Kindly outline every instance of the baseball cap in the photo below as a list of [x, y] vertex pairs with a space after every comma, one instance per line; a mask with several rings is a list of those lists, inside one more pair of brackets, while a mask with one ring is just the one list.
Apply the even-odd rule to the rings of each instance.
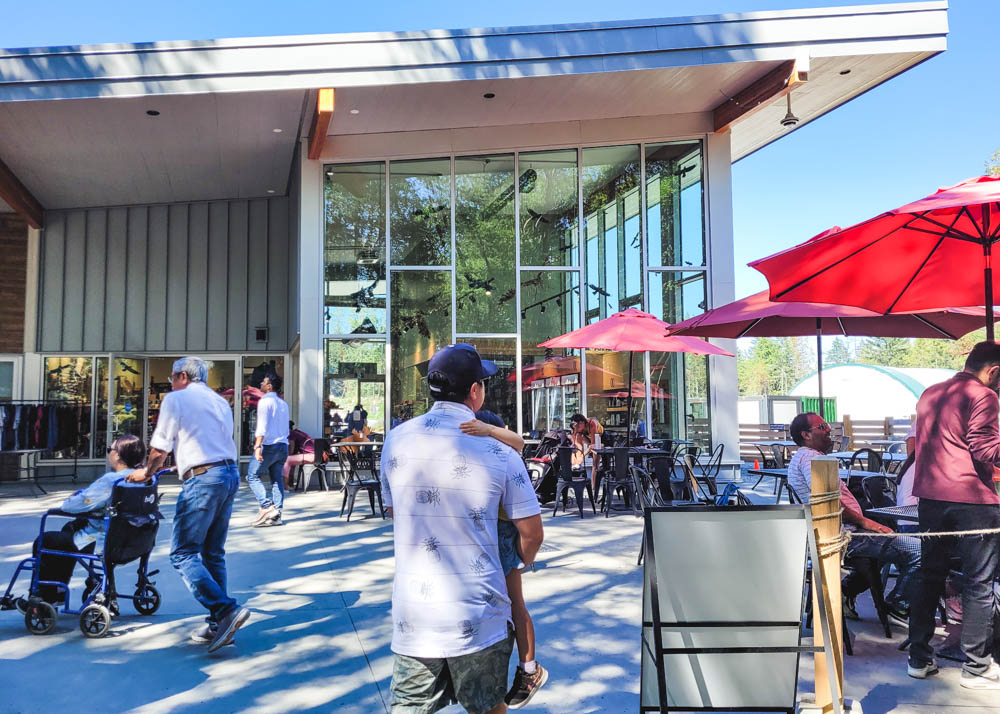
[[474, 383], [493, 375], [498, 371], [497, 365], [489, 360], [483, 360], [474, 346], [467, 343], [458, 343], [441, 348], [428, 362], [428, 389], [436, 395], [451, 392], [460, 394], [467, 391]]

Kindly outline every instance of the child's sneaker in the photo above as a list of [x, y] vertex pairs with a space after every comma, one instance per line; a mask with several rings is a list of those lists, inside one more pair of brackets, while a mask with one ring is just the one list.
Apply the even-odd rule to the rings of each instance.
[[516, 667], [514, 681], [505, 698], [505, 702], [510, 709], [520, 709], [527, 705], [536, 692], [547, 682], [548, 672], [538, 663], [533, 674], [526, 673], [520, 667]]

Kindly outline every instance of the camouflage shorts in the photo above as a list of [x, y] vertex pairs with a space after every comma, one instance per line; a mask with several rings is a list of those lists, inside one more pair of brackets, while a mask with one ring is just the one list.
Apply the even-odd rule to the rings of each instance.
[[509, 661], [514, 645], [513, 629], [508, 624], [508, 634], [506, 638], [480, 651], [466, 655], [441, 659], [412, 657], [398, 654], [394, 654], [394, 666], [390, 689], [392, 697], [391, 711], [395, 714], [430, 714], [456, 702], [471, 714], [483, 714], [502, 702], [507, 692]]

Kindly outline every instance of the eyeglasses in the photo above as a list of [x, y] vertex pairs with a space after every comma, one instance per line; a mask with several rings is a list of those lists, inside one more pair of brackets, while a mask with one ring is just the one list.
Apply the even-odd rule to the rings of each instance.
[[829, 432], [833, 430], [830, 425], [824, 422], [824, 423], [812, 427], [808, 430], [813, 431], [818, 429], [824, 431]]
[[107, 455], [109, 455], [113, 452], [117, 450], [112, 447], [107, 447], [106, 451]]

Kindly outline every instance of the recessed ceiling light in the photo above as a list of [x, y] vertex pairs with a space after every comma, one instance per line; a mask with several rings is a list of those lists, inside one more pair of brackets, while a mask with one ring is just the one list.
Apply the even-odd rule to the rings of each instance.
[[847, 75], [851, 73], [851, 69], [844, 69], [839, 72], [840, 75]]
[[156, 110], [147, 110], [146, 113], [149, 116], [155, 117], [160, 115], [160, 112]]
[[272, 189], [268, 189], [267, 192], [269, 194], [274, 194], [275, 192], [276, 191]]
[[483, 98], [488, 99], [492, 99], [495, 97], [495, 93], [489, 92], [483, 94]]
[[273, 133], [282, 133], [283, 130], [280, 128], [275, 128], [271, 131], [273, 131]]
[[349, 109], [349, 113], [353, 115], [355, 115], [359, 114], [359, 110], [355, 108], [350, 110]]

